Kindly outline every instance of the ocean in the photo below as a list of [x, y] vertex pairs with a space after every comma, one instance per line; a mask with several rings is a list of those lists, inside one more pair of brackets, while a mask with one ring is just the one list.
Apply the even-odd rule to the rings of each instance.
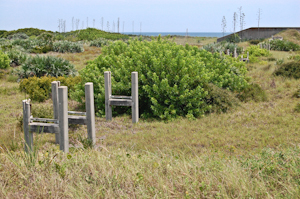
[[[135, 35], [152, 36], [159, 36], [157, 35], [161, 34], [161, 36], [165, 36], [169, 35], [174, 36], [186, 36], [186, 32], [125, 32], [122, 34]], [[221, 32], [188, 32], [188, 36], [191, 37], [223, 37], [223, 33]], [[224, 33], [224, 36], [231, 34], [232, 33]]]

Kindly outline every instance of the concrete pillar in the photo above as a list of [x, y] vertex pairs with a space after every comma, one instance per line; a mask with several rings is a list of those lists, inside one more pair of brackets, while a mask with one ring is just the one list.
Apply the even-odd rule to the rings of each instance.
[[247, 52], [247, 59], [249, 59], [249, 52]]
[[138, 92], [138, 72], [132, 72], [131, 74], [132, 86], [131, 90], [133, 106], [132, 104], [132, 121], [133, 123], [137, 123], [139, 119], [139, 109]]
[[[54, 119], [58, 119], [58, 114], [59, 116], [58, 111], [58, 88], [60, 84], [60, 82], [58, 81], [53, 81], [52, 83], [51, 81], [52, 95], [53, 105], [53, 109]], [[59, 132], [55, 133], [55, 143], [58, 144], [59, 144]]]
[[22, 101], [23, 105], [23, 126], [25, 142], [25, 152], [29, 152], [32, 151], [33, 143], [33, 132], [32, 134], [29, 130], [30, 116], [30, 102], [26, 100], [24, 100]]
[[59, 123], [60, 139], [59, 138], [60, 145], [60, 150], [61, 150], [66, 153], [70, 152], [69, 151], [69, 147], [68, 128], [68, 89], [66, 86], [62, 86], [58, 88], [59, 115]]
[[109, 106], [109, 101], [111, 94], [111, 73], [110, 71], [106, 71], [105, 73], [104, 71], [105, 85], [105, 111], [106, 119], [107, 121], [112, 120], [112, 109], [110, 105]]
[[93, 144], [97, 143], [96, 142], [95, 129], [95, 117], [94, 100], [94, 94], [93, 83], [89, 82], [85, 84], [85, 91], [86, 109], [87, 129], [88, 133], [88, 139], [92, 140]]
[[238, 57], [237, 56], [237, 50], [238, 49], [234, 48], [234, 58]]
[[231, 50], [227, 49], [226, 54], [229, 55], [230, 55], [230, 51]]

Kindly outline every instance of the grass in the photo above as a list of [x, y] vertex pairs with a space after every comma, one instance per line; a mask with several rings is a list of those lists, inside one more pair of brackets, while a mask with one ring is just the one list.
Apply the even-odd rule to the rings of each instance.
[[[299, 119], [300, 113], [294, 110], [299, 102], [299, 98], [292, 97], [300, 84], [300, 80], [278, 77], [271, 75], [277, 67], [274, 60], [263, 65], [257, 64], [248, 64], [251, 82], [259, 84], [266, 92], [269, 100], [265, 102], [252, 102], [242, 103], [233, 110], [227, 113], [217, 114], [213, 113], [202, 118], [191, 120], [181, 118], [167, 123], [154, 120], [141, 120], [136, 124], [132, 124], [130, 116], [125, 115], [116, 117], [110, 122], [106, 122], [104, 118], [96, 118], [96, 131], [97, 141], [94, 150], [85, 146], [86, 126], [70, 126], [69, 131], [71, 148], [69, 154], [63, 154], [54, 143], [54, 135], [46, 134], [34, 135], [35, 154], [25, 155], [23, 151], [23, 134], [18, 126], [17, 118], [22, 112], [21, 102], [26, 96], [18, 91], [18, 83], [8, 82], [6, 78], [0, 80], [1, 109], [0, 132], [0, 198], [156, 198], [300, 198], [300, 134], [300, 124]], [[101, 52], [101, 48], [89, 47], [85, 46], [85, 51], [81, 54], [56, 54], [73, 61], [78, 70], [84, 66], [86, 61], [95, 57]], [[290, 52], [278, 52], [272, 51], [272, 57], [279, 59], [290, 56]], [[77, 104], [70, 99], [69, 104], [70, 110], [78, 109]], [[39, 105], [51, 106], [51, 100]]]

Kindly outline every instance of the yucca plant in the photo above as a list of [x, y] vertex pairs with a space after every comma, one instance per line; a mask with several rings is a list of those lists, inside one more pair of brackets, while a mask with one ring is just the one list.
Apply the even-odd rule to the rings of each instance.
[[20, 70], [16, 71], [17, 75], [18, 74], [19, 78], [26, 78], [34, 76], [40, 77], [45, 76], [51, 76], [55, 77], [67, 75], [74, 75], [76, 74], [76, 70], [75, 70], [73, 65], [68, 61], [61, 58], [54, 57], [50, 56], [34, 56], [36, 57], [31, 57], [23, 64], [22, 65]]
[[99, 38], [99, 39], [91, 41], [90, 46], [102, 47], [103, 46], [108, 45], [109, 41], [109, 40], [103, 38]]

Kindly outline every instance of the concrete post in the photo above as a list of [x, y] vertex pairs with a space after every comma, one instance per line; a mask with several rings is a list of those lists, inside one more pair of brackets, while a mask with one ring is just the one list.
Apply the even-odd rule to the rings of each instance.
[[[58, 119], [58, 88], [60, 84], [60, 82], [58, 81], [55, 81], [51, 82], [52, 93], [53, 107], [54, 119]], [[59, 144], [59, 132], [55, 133], [55, 143], [58, 144]]]
[[133, 101], [132, 110], [132, 121], [133, 123], [137, 123], [139, 119], [139, 109], [138, 92], [138, 72], [132, 72], [131, 74], [132, 86], [131, 90], [132, 96], [132, 103]]
[[58, 88], [59, 115], [59, 122], [60, 140], [59, 138], [60, 144], [60, 150], [61, 150], [66, 153], [70, 152], [69, 151], [69, 147], [68, 128], [68, 93], [67, 88], [66, 86], [62, 86]]
[[222, 51], [220, 51], [220, 57], [222, 57]]
[[30, 114], [30, 102], [26, 100], [24, 100], [22, 101], [23, 105], [23, 126], [25, 141], [25, 152], [27, 152], [32, 151], [33, 141], [33, 132], [32, 134], [29, 130]]
[[237, 56], [237, 50], [238, 49], [234, 48], [234, 58], [238, 57]]
[[85, 84], [85, 91], [86, 109], [87, 129], [88, 133], [88, 139], [92, 140], [93, 144], [97, 143], [96, 142], [95, 129], [95, 117], [94, 100], [94, 94], [93, 83], [89, 82]]
[[112, 109], [110, 105], [109, 106], [109, 101], [111, 94], [111, 73], [110, 71], [106, 71], [105, 73], [104, 71], [105, 85], [105, 111], [106, 119], [107, 121], [112, 120]]
[[228, 56], [229, 54], [230, 56], [230, 50], [228, 48], [226, 52]]
[[247, 52], [247, 59], [249, 59], [249, 52]]

